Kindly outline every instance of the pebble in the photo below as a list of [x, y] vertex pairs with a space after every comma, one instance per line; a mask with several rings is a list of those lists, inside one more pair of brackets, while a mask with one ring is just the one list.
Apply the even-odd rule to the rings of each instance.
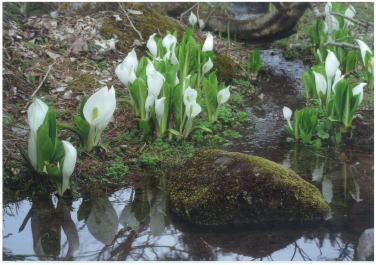
[[28, 134], [28, 130], [22, 128], [16, 127], [12, 127], [11, 129], [13, 133], [15, 133], [17, 135], [22, 136], [26, 136]]

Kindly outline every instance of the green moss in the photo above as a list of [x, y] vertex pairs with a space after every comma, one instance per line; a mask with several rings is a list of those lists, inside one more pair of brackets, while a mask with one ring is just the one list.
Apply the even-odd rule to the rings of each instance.
[[234, 63], [230, 57], [223, 55], [216, 55], [214, 59], [214, 70], [216, 70], [217, 74], [219, 80], [223, 82], [230, 83], [233, 77], [235, 76], [236, 72], [236, 68]]
[[318, 189], [298, 176], [294, 171], [285, 168], [278, 164], [263, 158], [239, 153], [235, 153], [218, 150], [206, 150], [198, 153], [183, 166], [182, 170], [175, 170], [168, 174], [171, 207], [173, 211], [178, 215], [194, 223], [206, 225], [215, 225], [245, 223], [257, 223], [285, 221], [310, 221], [322, 218], [328, 210], [328, 206], [323, 199]]
[[[138, 3], [124, 3], [125, 9], [129, 8], [140, 11], [144, 14], [140, 15], [133, 15], [132, 18], [134, 25], [141, 34], [145, 42], [151, 34], [155, 33], [162, 34], [162, 38], [167, 31], [173, 32], [176, 31], [179, 39], [181, 38], [184, 31], [182, 25], [170, 18], [162, 15], [152, 8], [144, 4]], [[133, 43], [136, 39], [141, 41], [139, 35], [130, 27], [127, 19], [123, 19], [122, 21], [116, 21], [112, 16], [104, 21], [106, 22], [101, 27], [101, 34], [107, 39], [109, 39], [116, 35], [118, 36], [119, 40], [116, 45], [121, 52], [128, 53], [133, 47]], [[136, 49], [137, 54], [145, 54], [144, 46]]]
[[90, 74], [86, 74], [77, 73], [73, 74], [73, 79], [72, 81], [68, 83], [68, 89], [70, 89], [74, 91], [79, 91], [84, 92], [82, 91], [90, 90], [91, 92], [92, 89], [100, 86], [98, 83], [98, 78], [94, 75]]

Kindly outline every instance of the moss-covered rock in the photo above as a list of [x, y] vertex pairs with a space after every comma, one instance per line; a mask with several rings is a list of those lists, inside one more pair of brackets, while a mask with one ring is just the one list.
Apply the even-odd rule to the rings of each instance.
[[198, 153], [185, 164], [181, 170], [176, 170], [168, 173], [168, 184], [170, 195], [170, 205], [173, 212], [187, 221], [201, 225], [253, 224], [261, 224], [277, 222], [304, 222], [322, 219], [328, 211], [329, 207], [322, 197], [318, 189], [298, 176], [294, 171], [287, 169], [276, 163], [260, 157], [238, 153], [219, 150], [206, 150]]
[[[130, 9], [142, 12], [140, 15], [134, 15], [131, 17], [134, 25], [141, 34], [144, 40], [147, 41], [150, 35], [154, 33], [157, 33], [159, 37], [163, 37], [167, 31], [173, 32], [176, 31], [179, 39], [184, 32], [183, 26], [173, 19], [161, 14], [154, 8], [144, 3], [123, 3], [124, 9]], [[106, 18], [100, 29], [103, 37], [107, 39], [113, 38], [115, 34], [119, 39], [116, 45], [119, 50], [127, 54], [134, 46], [133, 44], [135, 40], [141, 41], [139, 36], [133, 28], [129, 26], [129, 21], [125, 18], [121, 21], [116, 21], [113, 16], [108, 18]], [[137, 54], [144, 53], [143, 45], [142, 48], [137, 48]]]
[[236, 68], [234, 63], [231, 58], [225, 55], [216, 55], [214, 59], [214, 69], [217, 73], [218, 79], [223, 82], [229, 83], [233, 80], [232, 79], [236, 74]]

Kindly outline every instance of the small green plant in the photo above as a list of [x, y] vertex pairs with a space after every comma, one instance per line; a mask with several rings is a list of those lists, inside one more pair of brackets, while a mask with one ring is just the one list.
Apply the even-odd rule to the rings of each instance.
[[110, 166], [106, 168], [105, 176], [109, 177], [113, 177], [120, 178], [126, 176], [129, 172], [129, 168], [128, 166], [124, 164], [124, 161], [123, 157], [119, 156], [117, 156], [114, 160], [114, 161]]
[[306, 107], [302, 109], [295, 112], [294, 117], [292, 122], [290, 119], [293, 112], [285, 106], [283, 110], [285, 119], [289, 122], [286, 128], [293, 137], [295, 142], [301, 141], [306, 144], [314, 144], [314, 137], [317, 131], [319, 109], [315, 107]]
[[258, 49], [253, 49], [249, 57], [248, 62], [248, 68], [252, 73], [256, 73], [263, 67], [262, 58], [261, 60], [260, 50]]

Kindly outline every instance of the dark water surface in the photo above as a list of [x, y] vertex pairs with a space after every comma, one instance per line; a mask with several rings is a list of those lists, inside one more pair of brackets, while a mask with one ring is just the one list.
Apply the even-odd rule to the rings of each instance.
[[299, 92], [302, 88], [299, 79], [304, 68], [300, 61], [285, 61], [278, 50], [268, 50], [263, 52], [264, 63], [272, 69], [274, 76], [263, 84], [263, 96], [246, 109], [251, 114], [245, 138], [225, 149], [258, 155], [270, 159], [296, 171], [305, 179], [317, 186], [331, 207], [331, 214], [323, 223], [306, 227], [289, 227], [277, 226], [260, 229], [244, 228], [230, 228], [219, 231], [201, 230], [181, 222], [169, 214], [163, 179], [156, 183], [149, 179], [138, 184], [134, 187], [123, 188], [110, 194], [93, 193], [75, 201], [60, 202], [53, 196], [47, 196], [4, 205], [3, 214], [3, 251], [5, 260], [232, 260], [276, 260], [280, 261], [297, 260], [355, 260], [364, 259], [373, 245], [373, 153], [357, 150], [337, 150], [330, 148], [316, 148], [285, 143], [286, 135], [283, 128], [282, 107], [287, 104], [293, 109], [305, 103]]

